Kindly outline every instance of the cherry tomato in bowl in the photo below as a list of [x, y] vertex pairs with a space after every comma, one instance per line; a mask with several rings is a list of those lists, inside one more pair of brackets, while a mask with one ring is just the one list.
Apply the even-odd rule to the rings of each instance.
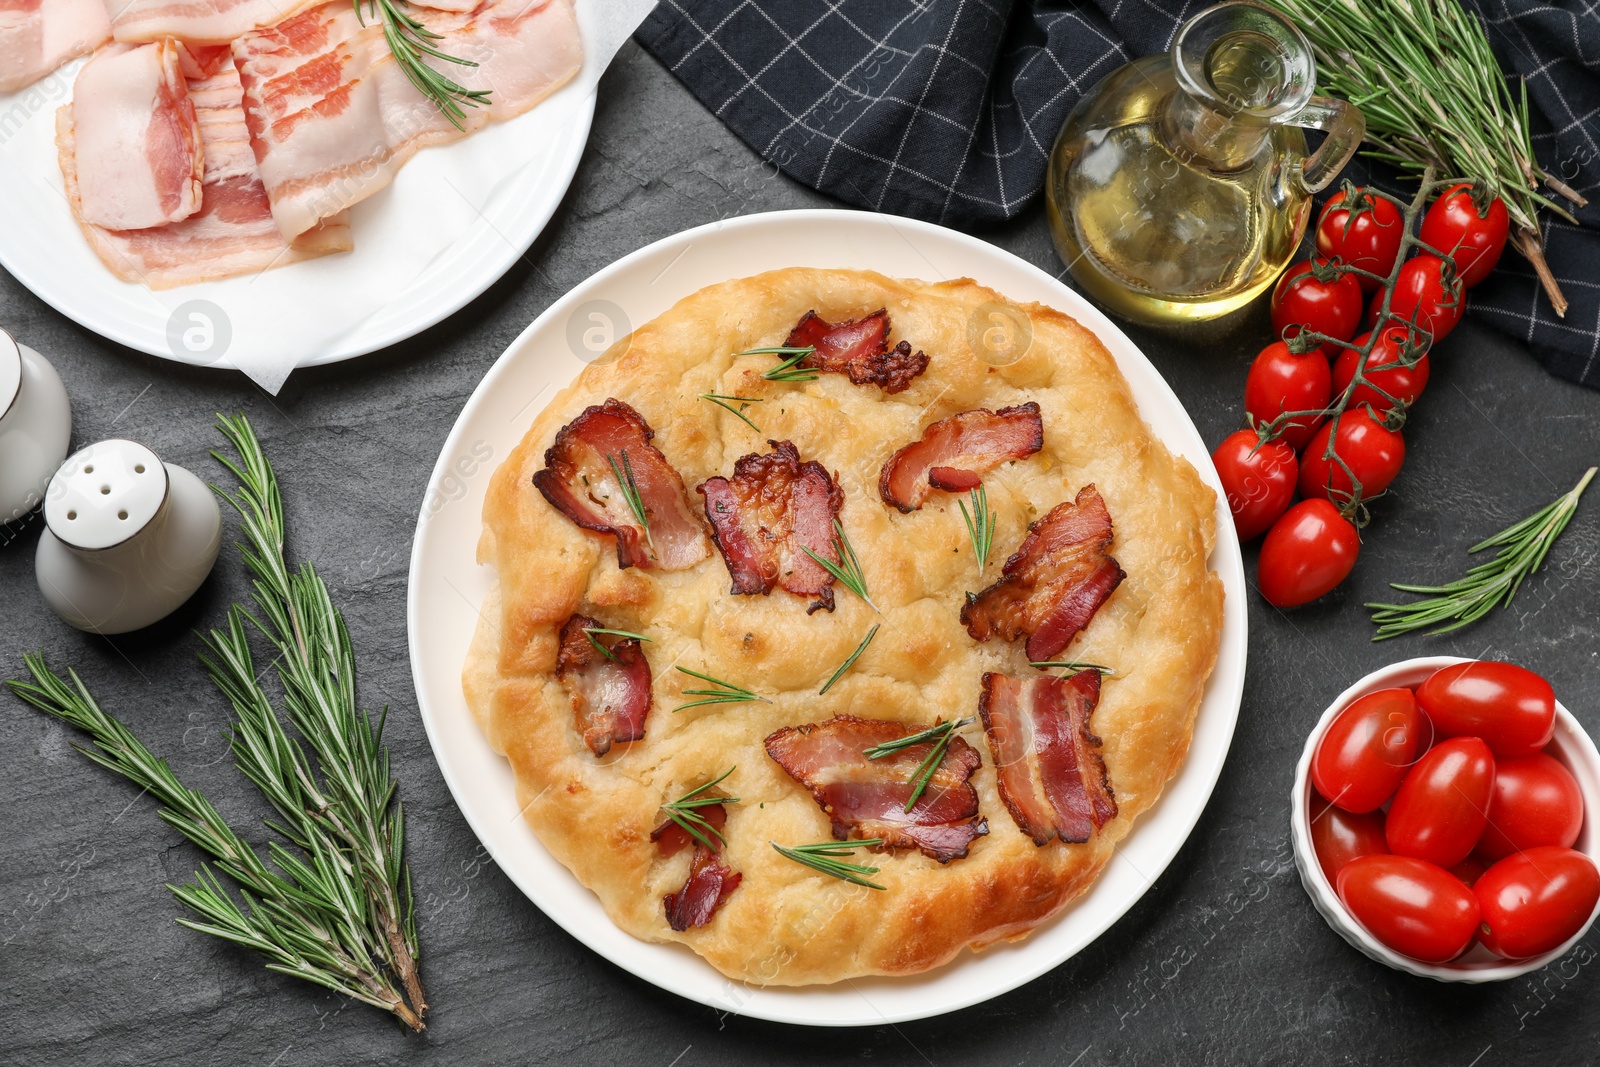
[[1509, 219], [1505, 204], [1498, 198], [1488, 199], [1481, 207], [1471, 184], [1460, 184], [1450, 188], [1431, 205], [1424, 216], [1420, 231], [1421, 240], [1453, 260], [1457, 274], [1464, 286], [1472, 287], [1484, 280], [1497, 265], [1506, 244], [1509, 232]]
[[1495, 760], [1487, 745], [1477, 738], [1459, 737], [1440, 742], [1427, 751], [1405, 775], [1393, 797], [1385, 822], [1386, 839], [1391, 853], [1421, 859], [1447, 869], [1461, 863], [1472, 852], [1484, 829], [1495, 776]]
[[1257, 586], [1269, 603], [1280, 608], [1294, 607], [1316, 600], [1342, 583], [1354, 567], [1360, 551], [1359, 535], [1354, 525], [1328, 500], [1310, 499], [1294, 505], [1278, 519], [1268, 531], [1261, 548], [1257, 566]]
[[[1405, 459], [1405, 443], [1400, 431], [1390, 429], [1374, 417], [1366, 406], [1347, 408], [1339, 417], [1336, 436], [1334, 422], [1325, 423], [1311, 439], [1301, 457], [1298, 486], [1302, 497], [1330, 499], [1342, 502], [1351, 499], [1357, 490], [1351, 475], [1358, 481], [1361, 500], [1369, 499], [1383, 493], [1398, 475]], [[1343, 464], [1327, 456], [1330, 437], [1335, 452]]]
[[1576, 840], [1583, 824], [1584, 808], [1581, 790], [1571, 772], [1558, 761], [1543, 751], [1529, 755], [1498, 760], [1487, 812], [1487, 823], [1475, 853], [1491, 864], [1516, 852], [1543, 846], [1571, 847]]
[[[1328, 405], [1331, 387], [1331, 373], [1327, 361], [1317, 350], [1304, 354], [1293, 354], [1285, 342], [1277, 341], [1263, 348], [1252, 363], [1245, 384], [1245, 410], [1252, 424], [1267, 422], [1287, 412], [1300, 411], [1319, 412]], [[1322, 421], [1320, 415], [1302, 415], [1288, 420], [1280, 439], [1297, 451], [1303, 448]]]
[[1442, 667], [1417, 688], [1417, 700], [1442, 737], [1473, 736], [1481, 738], [1498, 757], [1529, 755], [1544, 748], [1553, 737], [1556, 716], [1554, 690], [1544, 678], [1521, 666], [1493, 661], [1470, 661]]
[[[1274, 289], [1269, 306], [1274, 334], [1287, 342], [1304, 328], [1343, 341], [1349, 341], [1360, 327], [1364, 306], [1364, 297], [1356, 276], [1340, 273], [1320, 258], [1294, 264], [1282, 275]], [[1340, 349], [1338, 344], [1324, 341], [1319, 347], [1324, 355], [1332, 356]]]
[[1420, 714], [1412, 690], [1398, 686], [1368, 694], [1352, 702], [1336, 715], [1314, 748], [1310, 769], [1311, 780], [1318, 793], [1346, 812], [1358, 814], [1375, 811], [1390, 799], [1431, 740], [1431, 728]]
[[1341, 869], [1337, 882], [1338, 897], [1353, 918], [1382, 944], [1399, 953], [1423, 962], [1440, 963], [1455, 959], [1469, 947], [1478, 931], [1481, 907], [1475, 891], [1441, 867], [1411, 857], [1391, 855], [1369, 855], [1352, 860]]
[[1221, 480], [1240, 542], [1249, 541], [1267, 530], [1288, 508], [1293, 498], [1298, 476], [1298, 460], [1293, 450], [1280, 439], [1262, 443], [1254, 430], [1239, 430], [1225, 438], [1212, 455], [1213, 463]]
[[[1428, 382], [1431, 367], [1428, 354], [1414, 340], [1418, 335], [1403, 327], [1392, 327], [1382, 332], [1370, 350], [1362, 382], [1353, 392], [1347, 405], [1350, 409], [1366, 402], [1381, 415], [1393, 407], [1393, 402], [1382, 395], [1379, 390], [1408, 407], [1420, 397]], [[1356, 338], [1350, 347], [1341, 351], [1332, 367], [1332, 397], [1342, 396], [1353, 380], [1360, 365], [1360, 350], [1372, 335], [1370, 331]], [[1413, 360], [1409, 367], [1406, 360]]]
[[1388, 850], [1384, 830], [1384, 815], [1380, 812], [1352, 813], [1332, 804], [1322, 796], [1314, 793], [1311, 798], [1310, 817], [1311, 838], [1319, 864], [1330, 885], [1336, 884], [1338, 872], [1347, 862], [1365, 855], [1386, 854]]
[[1477, 880], [1472, 889], [1479, 905], [1481, 925], [1476, 936], [1492, 952], [1506, 959], [1522, 959], [1554, 950], [1576, 934], [1589, 922], [1600, 899], [1600, 872], [1591, 858], [1572, 849], [1548, 846], [1517, 853], [1493, 865]]
[[[1347, 196], [1347, 190], [1337, 193], [1329, 199], [1320, 216], [1315, 233], [1315, 245], [1320, 256], [1385, 277], [1389, 276], [1398, 255], [1404, 232], [1404, 215], [1395, 204], [1381, 197], [1356, 190], [1355, 196]], [[1378, 289], [1379, 281], [1362, 277], [1357, 282], [1365, 293]]]

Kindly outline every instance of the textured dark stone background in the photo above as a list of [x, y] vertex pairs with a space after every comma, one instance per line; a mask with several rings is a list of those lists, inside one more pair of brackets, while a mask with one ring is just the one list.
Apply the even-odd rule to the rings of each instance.
[[[1314, 912], [1292, 867], [1286, 822], [1294, 762], [1321, 707], [1361, 673], [1421, 653], [1505, 656], [1544, 673], [1591, 732], [1600, 730], [1600, 496], [1592, 496], [1543, 571], [1511, 609], [1455, 638], [1373, 644], [1360, 602], [1383, 593], [1385, 580], [1446, 578], [1462, 566], [1461, 548], [1553, 498], [1600, 457], [1600, 394], [1549, 378], [1520, 346], [1467, 322], [1436, 355], [1431, 387], [1410, 425], [1408, 467], [1377, 512], [1355, 577], [1326, 602], [1287, 616], [1250, 597], [1250, 668], [1236, 738], [1222, 778], [1192, 838], [1132, 912], [1087, 950], [1027, 987], [944, 1019], [848, 1031], [819, 1031], [724, 1017], [635, 979], [592, 954], [541, 915], [482, 854], [441, 780], [416, 711], [405, 649], [404, 598], [411, 537], [431, 464], [466, 397], [509, 340], [560, 294], [625, 253], [685, 228], [730, 215], [826, 203], [767, 169], [632, 43], [603, 80], [593, 137], [562, 211], [529, 253], [481, 299], [422, 337], [350, 364], [294, 373], [280, 398], [268, 398], [235, 374], [194, 370], [120, 349], [71, 324], [0, 272], [0, 323], [56, 362], [74, 399], [78, 445], [118, 434], [146, 440], [165, 458], [214, 479], [212, 414], [239, 409], [251, 415], [287, 487], [294, 553], [317, 562], [346, 613], [358, 651], [364, 701], [392, 706], [387, 737], [403, 789], [432, 1011], [425, 1037], [404, 1037], [381, 1014], [264, 970], [254, 957], [174, 925], [179, 909], [162, 885], [189, 876], [198, 854], [156, 818], [150, 800], [73, 752], [67, 731], [5, 695], [0, 710], [0, 1062], [23, 1064], [261, 1064], [609, 1062], [654, 1065], [833, 1062], [1095, 1064], [1412, 1062], [1445, 1065], [1593, 1062], [1600, 1032], [1600, 933], [1546, 971], [1500, 985], [1446, 986], [1388, 971], [1347, 947]], [[196, 667], [193, 628], [215, 624], [244, 586], [232, 549], [191, 604], [152, 631], [108, 641], [69, 630], [39, 600], [31, 571], [37, 518], [0, 545], [0, 678], [22, 674], [21, 652], [37, 648], [83, 671], [99, 696], [243, 827], [260, 812], [224, 752], [225, 707]], [[1130, 330], [1179, 393], [1209, 443], [1237, 425], [1245, 366], [1270, 331], [1262, 313], [1232, 337], [1205, 346]], [[1049, 271], [1059, 270], [1038, 209], [989, 238]]]

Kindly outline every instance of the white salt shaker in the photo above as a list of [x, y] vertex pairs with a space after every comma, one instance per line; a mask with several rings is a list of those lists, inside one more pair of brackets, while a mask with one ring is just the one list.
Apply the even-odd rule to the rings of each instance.
[[61, 379], [48, 361], [28, 347], [20, 345], [6, 332], [0, 329], [0, 525], [24, 518], [42, 502], [47, 484], [67, 454], [71, 435], [71, 406]]
[[44, 510], [47, 528], [41, 537], [35, 560], [36, 579], [46, 601], [69, 625], [102, 635], [122, 633], [148, 626], [176, 610], [200, 587], [214, 565], [221, 543], [221, 514], [215, 498], [198, 477], [181, 467], [163, 463], [150, 448], [130, 440], [112, 439], [87, 447], [66, 460], [49, 483]]

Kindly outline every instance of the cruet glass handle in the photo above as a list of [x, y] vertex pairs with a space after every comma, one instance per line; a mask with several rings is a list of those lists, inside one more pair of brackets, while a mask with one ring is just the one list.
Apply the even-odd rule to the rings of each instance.
[[1301, 164], [1300, 182], [1309, 193], [1316, 193], [1329, 185], [1348, 163], [1364, 137], [1365, 121], [1361, 111], [1350, 102], [1322, 96], [1312, 96], [1300, 111], [1282, 120], [1289, 125], [1324, 131], [1327, 136], [1320, 147]]

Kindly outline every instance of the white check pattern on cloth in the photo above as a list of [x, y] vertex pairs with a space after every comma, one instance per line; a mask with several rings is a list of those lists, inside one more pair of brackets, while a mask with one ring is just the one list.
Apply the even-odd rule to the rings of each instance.
[[[1181, 24], [1206, 4], [1200, 0], [663, 0], [636, 33], [638, 40], [746, 143], [797, 181], [863, 207], [969, 229], [1010, 219], [1032, 202], [1042, 188], [1049, 149], [1070, 108], [1102, 78], [1134, 57], [1167, 49]], [[1465, 0], [1484, 19], [1503, 65], [1524, 77], [1536, 111], [1535, 151], [1543, 164], [1582, 194], [1600, 190], [1600, 9], [1594, 0]], [[1552, 372], [1600, 388], [1600, 230], [1599, 205], [1579, 213], [1582, 229], [1554, 219], [1546, 224], [1548, 260], [1572, 304], [1565, 321], [1556, 317], [1521, 257], [1508, 252], [1506, 267], [1471, 294], [1470, 311], [1537, 348]]]

